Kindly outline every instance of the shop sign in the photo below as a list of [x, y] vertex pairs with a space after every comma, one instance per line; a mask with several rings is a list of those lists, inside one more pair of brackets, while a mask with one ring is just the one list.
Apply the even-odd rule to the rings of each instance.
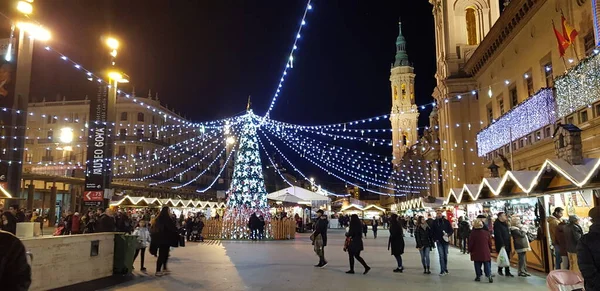
[[107, 149], [108, 145], [107, 138], [107, 126], [104, 124], [106, 120], [108, 100], [108, 90], [107, 86], [99, 86], [97, 98], [91, 100], [90, 109], [90, 118], [88, 124], [88, 140], [85, 187], [85, 191], [98, 191], [103, 192], [106, 186], [108, 173]]

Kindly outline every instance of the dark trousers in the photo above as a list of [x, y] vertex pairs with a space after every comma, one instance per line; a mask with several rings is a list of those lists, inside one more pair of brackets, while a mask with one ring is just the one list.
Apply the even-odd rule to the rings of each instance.
[[474, 264], [476, 275], [477, 278], [481, 277], [482, 275], [481, 267], [483, 266], [484, 268], [484, 273], [486, 277], [490, 277], [491, 275], [491, 261], [484, 262], [480, 261], [475, 261]]
[[397, 266], [398, 266], [397, 268], [401, 269], [403, 268], [403, 264], [402, 257], [401, 255], [394, 255], [394, 256], [397, 261]]
[[323, 265], [324, 264], [328, 261], [325, 260], [325, 256], [324, 252], [325, 246], [323, 246], [322, 249], [322, 251], [319, 257], [319, 264]]
[[167, 269], [167, 263], [169, 255], [170, 247], [169, 243], [165, 245], [159, 245], [158, 250], [158, 256], [156, 266], [156, 272], [160, 272], [162, 268]]
[[190, 241], [192, 230], [192, 228], [190, 227], [188, 228], [186, 228], [186, 237], [187, 241]]
[[354, 265], [355, 259], [360, 262], [365, 269], [369, 267], [368, 266], [362, 257], [360, 257], [360, 251], [356, 252], [352, 252], [348, 250], [349, 259], [350, 269], [351, 270], [353, 271], [354, 269]]
[[141, 249], [136, 249], [134, 257], [134, 263], [140, 252], [141, 254], [141, 268], [144, 268], [144, 266], [145, 252], [146, 248], [139, 248]]
[[461, 250], [464, 254], [465, 253], [467, 252], [468, 242], [468, 238], [461, 238], [460, 241]]

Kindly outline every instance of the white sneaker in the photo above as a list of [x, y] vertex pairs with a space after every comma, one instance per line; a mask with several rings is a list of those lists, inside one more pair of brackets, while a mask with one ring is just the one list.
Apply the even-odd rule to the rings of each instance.
[[159, 277], [163, 276], [163, 272], [159, 272], [161, 271], [155, 273], [156, 278], [157, 277]]

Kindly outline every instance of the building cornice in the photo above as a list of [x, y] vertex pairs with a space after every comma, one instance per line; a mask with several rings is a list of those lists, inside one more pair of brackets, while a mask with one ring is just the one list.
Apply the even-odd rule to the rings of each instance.
[[491, 62], [510, 42], [521, 30], [539, 9], [544, 5], [547, 0], [512, 0], [469, 59], [467, 61], [465, 65], [464, 70], [473, 76], [477, 75], [487, 67]]

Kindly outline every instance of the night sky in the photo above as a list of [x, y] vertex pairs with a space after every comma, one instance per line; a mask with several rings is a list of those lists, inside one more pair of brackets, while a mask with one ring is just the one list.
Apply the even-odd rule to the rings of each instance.
[[[137, 95], [146, 96], [150, 88], [162, 101], [195, 122], [227, 117], [244, 111], [248, 95], [252, 95], [252, 106], [256, 114], [263, 114], [267, 108], [287, 60], [306, 1], [297, 0], [219, 1], [98, 0], [94, 1], [68, 0], [52, 1], [37, 0], [35, 4], [36, 12], [34, 18], [52, 30], [53, 38], [49, 45], [96, 73], [108, 66], [105, 56], [109, 53], [100, 40], [100, 36], [110, 34], [119, 38], [123, 44], [116, 62], [131, 77], [132, 83], [122, 88], [130, 93], [134, 84]], [[431, 102], [431, 94], [435, 84], [435, 54], [432, 7], [426, 0], [373, 1], [361, 0], [315, 0], [298, 46], [293, 69], [289, 72], [280, 97], [271, 115], [273, 119], [302, 124], [335, 123], [390, 113], [391, 104], [389, 74], [390, 66], [394, 59], [398, 22], [401, 16], [409, 56], [416, 73], [416, 98], [418, 105]], [[72, 99], [81, 99], [86, 95], [95, 95], [95, 85], [86, 80], [86, 76], [39, 45], [34, 55], [32, 100], [55, 100], [57, 95]], [[427, 113], [421, 113], [420, 126], [427, 125]], [[379, 128], [389, 128], [389, 123], [382, 123]]]

